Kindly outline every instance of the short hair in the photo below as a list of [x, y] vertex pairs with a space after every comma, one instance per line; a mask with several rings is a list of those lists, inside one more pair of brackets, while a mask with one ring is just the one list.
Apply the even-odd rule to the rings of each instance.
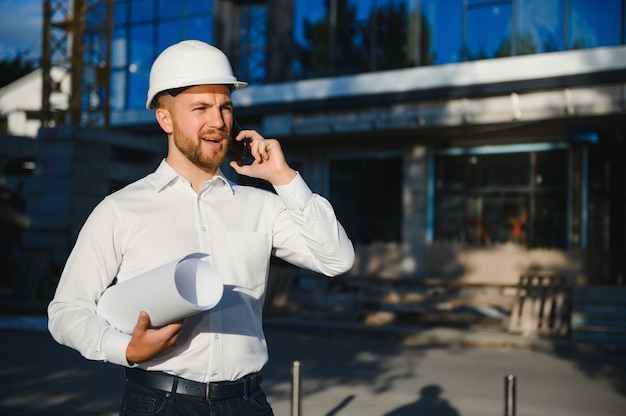
[[154, 109], [158, 108], [160, 104], [159, 103], [161, 97], [166, 94], [175, 97], [184, 91], [193, 86], [184, 86], [186, 87], [182, 87], [170, 89], [162, 91], [155, 95], [150, 104], [150, 109]]

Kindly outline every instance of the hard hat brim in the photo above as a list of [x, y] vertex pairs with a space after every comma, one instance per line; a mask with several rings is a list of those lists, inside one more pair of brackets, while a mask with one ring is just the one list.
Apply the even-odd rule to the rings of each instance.
[[151, 110], [156, 109], [156, 100], [158, 96], [171, 90], [182, 89], [186, 89], [194, 86], [203, 85], [223, 85], [229, 88], [231, 92], [248, 86], [248, 82], [236, 80], [220, 83], [222, 82], [213, 82], [209, 83], [203, 82], [193, 83], [186, 85], [180, 85], [169, 88], [156, 92], [149, 91], [148, 96], [146, 103], [146, 109]]

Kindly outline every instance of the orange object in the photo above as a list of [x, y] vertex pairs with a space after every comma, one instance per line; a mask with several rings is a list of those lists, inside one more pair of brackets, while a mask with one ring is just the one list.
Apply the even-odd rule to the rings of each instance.
[[511, 215], [509, 215], [509, 220], [512, 226], [512, 230], [509, 236], [508, 242], [514, 241], [517, 237], [519, 240], [522, 244], [526, 244], [526, 239], [525, 234], [523, 230], [523, 226], [528, 218], [528, 214], [525, 210], [520, 216], [519, 219], [517, 219]]
[[487, 231], [486, 227], [482, 221], [478, 219], [475, 219], [475, 223], [480, 233], [480, 237], [483, 242], [487, 244], [491, 243], [491, 239]]

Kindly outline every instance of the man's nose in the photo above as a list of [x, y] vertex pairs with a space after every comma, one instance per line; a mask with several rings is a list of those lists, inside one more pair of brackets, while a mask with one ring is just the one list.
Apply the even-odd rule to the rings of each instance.
[[225, 121], [222, 114], [221, 109], [213, 107], [207, 113], [207, 124], [211, 127], [217, 129], [223, 129], [225, 125]]

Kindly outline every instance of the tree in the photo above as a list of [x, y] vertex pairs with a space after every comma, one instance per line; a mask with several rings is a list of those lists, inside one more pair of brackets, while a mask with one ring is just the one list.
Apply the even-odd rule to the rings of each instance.
[[[423, 14], [409, 10], [405, 2], [381, 5], [369, 11], [369, 17], [358, 17], [357, 3], [346, 0], [324, 0], [324, 14], [316, 21], [308, 20], [303, 22], [303, 42], [296, 42], [296, 59], [294, 65], [295, 77], [301, 79], [345, 75], [375, 71], [412, 67], [418, 65], [432, 65], [435, 61], [435, 55], [430, 52], [431, 30]], [[418, 17], [421, 21], [417, 23]]]
[[304, 37], [308, 44], [296, 44], [297, 54], [301, 73], [297, 74], [297, 78], [312, 78], [355, 73], [364, 70], [368, 61], [363, 42], [364, 36], [363, 29], [357, 25], [356, 7], [350, 5], [347, 0], [337, 0], [336, 5], [336, 24], [332, 23], [330, 18], [333, 5], [332, 0], [324, 0], [325, 14], [321, 20], [312, 22], [308, 21], [304, 22]]
[[[370, 43], [374, 42], [374, 48], [368, 45], [368, 49], [375, 49], [375, 64], [370, 65], [369, 71], [379, 70], [396, 69], [421, 65], [432, 65], [435, 61], [435, 55], [430, 53], [431, 43], [431, 32], [430, 27], [423, 13], [408, 11], [407, 3], [404, 2], [381, 7], [374, 11], [375, 21], [375, 40], [370, 38]], [[420, 19], [419, 25], [415, 22], [416, 18]], [[416, 43], [419, 38], [419, 44], [416, 48]], [[417, 28], [420, 32], [418, 37]], [[419, 54], [419, 58], [415, 54]]]
[[416, 62], [410, 62], [411, 55], [407, 48], [407, 41], [409, 34], [409, 27], [407, 23], [407, 8], [405, 2], [398, 5], [391, 4], [387, 7], [378, 9], [374, 12], [376, 32], [375, 33], [375, 46], [376, 61], [373, 69], [380, 70], [394, 69], [414, 66]]
[[0, 60], [0, 88], [5, 86], [35, 70], [36, 66], [36, 62], [34, 59], [28, 58], [28, 51], [18, 50], [13, 58], [5, 58], [4, 60]]

